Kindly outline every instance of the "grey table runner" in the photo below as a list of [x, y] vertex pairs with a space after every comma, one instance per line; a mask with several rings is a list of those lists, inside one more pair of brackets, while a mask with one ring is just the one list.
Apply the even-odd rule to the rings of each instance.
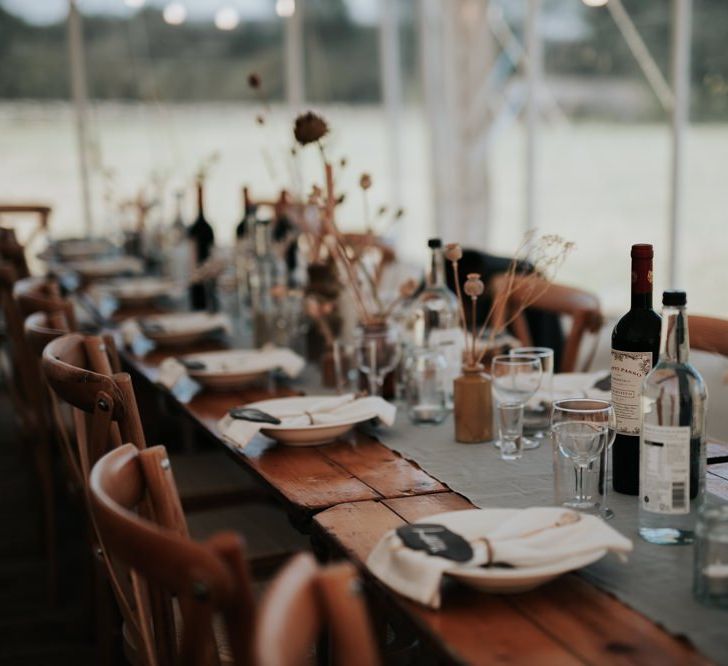
[[[585, 578], [651, 619], [673, 634], [686, 636], [699, 651], [719, 663], [728, 664], [728, 611], [705, 607], [694, 600], [692, 593], [693, 546], [657, 546], [644, 542], [637, 534], [637, 498], [610, 493], [609, 504], [616, 514], [610, 524], [633, 540], [635, 548], [626, 565], [611, 554], [580, 572]], [[480, 507], [525, 508], [531, 506], [553, 505], [552, 461], [550, 443], [545, 443], [537, 450], [525, 451], [522, 460], [512, 462], [501, 461], [498, 450], [490, 443], [478, 444], [459, 444], [454, 441], [452, 415], [440, 426], [416, 426], [410, 424], [401, 408], [394, 428], [381, 430], [378, 435], [387, 445], [418, 464], [433, 476]]]

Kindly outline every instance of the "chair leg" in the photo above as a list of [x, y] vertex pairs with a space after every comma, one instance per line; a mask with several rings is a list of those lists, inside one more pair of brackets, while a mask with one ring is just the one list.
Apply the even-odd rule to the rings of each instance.
[[58, 565], [56, 521], [55, 485], [53, 478], [52, 458], [48, 447], [42, 446], [35, 446], [34, 457], [36, 472], [41, 486], [42, 516], [42, 533], [47, 569], [47, 595], [48, 603], [53, 606], [58, 602]]

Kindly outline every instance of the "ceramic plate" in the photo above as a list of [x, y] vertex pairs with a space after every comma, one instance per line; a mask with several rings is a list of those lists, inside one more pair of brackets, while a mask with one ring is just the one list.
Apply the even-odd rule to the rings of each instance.
[[193, 361], [198, 360], [205, 364], [205, 368], [200, 370], [188, 369], [187, 374], [205, 387], [212, 390], [228, 390], [240, 387], [263, 378], [271, 368], [258, 352], [245, 350], [231, 350], [229, 351], [201, 353], [184, 356], [185, 360]]
[[126, 306], [147, 304], [158, 298], [174, 293], [178, 289], [176, 283], [169, 280], [151, 277], [141, 277], [113, 282], [103, 286], [119, 303]]
[[[287, 426], [283, 424], [279, 425], [267, 426], [261, 430], [263, 434], [283, 444], [291, 446], [315, 446], [331, 442], [344, 435], [359, 423], [365, 422], [377, 416], [372, 413], [334, 423], [303, 426]], [[257, 408], [276, 416], [276, 409], [283, 409], [287, 411], [293, 409], [304, 411], [311, 406], [322, 400], [333, 396], [302, 396], [267, 400], [254, 403], [244, 406]]]
[[[479, 591], [503, 594], [524, 592], [540, 586], [567, 572], [584, 567], [600, 559], [608, 552], [605, 548], [596, 552], [565, 559], [553, 564], [535, 567], [505, 568], [476, 567], [447, 572], [449, 576]], [[472, 521], [472, 515], [476, 514], [486, 529], [494, 528], [518, 511], [511, 509], [475, 509], [449, 512], [429, 517], [422, 522], [441, 524], [457, 533], [461, 525]]]
[[[196, 313], [192, 315], [180, 315], [176, 314], [164, 315], [155, 315], [146, 317], [142, 320], [153, 326], [140, 326], [144, 336], [161, 346], [180, 346], [193, 343], [222, 328], [220, 317], [215, 315], [209, 315], [202, 313]], [[160, 328], [156, 331], [153, 327], [154, 324], [159, 324]]]
[[124, 274], [139, 274], [143, 272], [143, 265], [140, 259], [133, 257], [124, 256], [105, 259], [99, 259], [75, 262], [68, 265], [70, 269], [75, 271], [88, 279], [95, 278], [107, 277]]
[[110, 252], [114, 248], [109, 241], [101, 239], [67, 239], [59, 240], [55, 245], [55, 250], [59, 258], [66, 261], [88, 259], [104, 255]]

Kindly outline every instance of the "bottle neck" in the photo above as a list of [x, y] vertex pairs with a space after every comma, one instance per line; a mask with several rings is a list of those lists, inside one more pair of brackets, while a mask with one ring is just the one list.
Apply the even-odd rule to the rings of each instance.
[[430, 267], [427, 276], [426, 281], [427, 287], [445, 287], [444, 259], [442, 251], [440, 248], [433, 248], [431, 251]]
[[652, 309], [653, 305], [652, 299], [653, 291], [653, 265], [652, 258], [635, 257], [632, 259], [631, 284], [631, 309]]
[[270, 254], [271, 246], [271, 233], [269, 224], [258, 222], [255, 228], [255, 246], [256, 254], [261, 257], [266, 256]]
[[198, 217], [199, 220], [204, 220], [204, 188], [202, 183], [197, 183], [197, 195]]
[[689, 355], [689, 342], [688, 321], [684, 307], [664, 306], [663, 313], [660, 344], [660, 361], [666, 361], [674, 363], [687, 363]]

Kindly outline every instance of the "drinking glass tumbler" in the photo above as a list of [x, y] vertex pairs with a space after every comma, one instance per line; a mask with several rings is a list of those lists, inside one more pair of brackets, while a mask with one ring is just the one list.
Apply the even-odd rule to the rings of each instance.
[[705, 503], [699, 511], [695, 531], [694, 572], [694, 595], [702, 604], [728, 608], [728, 505]]
[[506, 460], [514, 460], [520, 458], [522, 454], [523, 416], [524, 405], [536, 392], [540, 385], [543, 372], [540, 360], [534, 356], [509, 354], [494, 356], [491, 366], [492, 385], [497, 404], [497, 420], [499, 431], [499, 439], [496, 445], [500, 447], [501, 457]]
[[524, 422], [524, 430], [530, 434], [523, 437], [523, 448], [527, 450], [538, 448], [544, 439], [549, 436], [553, 393], [554, 353], [553, 349], [546, 347], [521, 347], [510, 350], [511, 355], [523, 355], [536, 357], [540, 360], [542, 368], [542, 379], [537, 394], [525, 405]]

